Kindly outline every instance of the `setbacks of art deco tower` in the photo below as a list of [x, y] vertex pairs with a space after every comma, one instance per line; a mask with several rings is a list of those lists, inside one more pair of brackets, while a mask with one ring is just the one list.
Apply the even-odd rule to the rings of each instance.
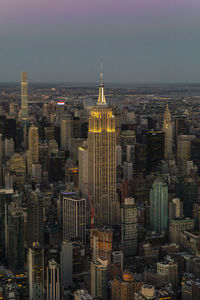
[[104, 86], [102, 64], [101, 65], [100, 81], [99, 90], [99, 95], [97, 103], [91, 110], [89, 120], [88, 143], [88, 182], [89, 192], [92, 199], [92, 203], [94, 210], [94, 227], [102, 227], [105, 225], [114, 225], [119, 224], [120, 205], [116, 193], [116, 142], [115, 119], [111, 109], [107, 104], [104, 92]]

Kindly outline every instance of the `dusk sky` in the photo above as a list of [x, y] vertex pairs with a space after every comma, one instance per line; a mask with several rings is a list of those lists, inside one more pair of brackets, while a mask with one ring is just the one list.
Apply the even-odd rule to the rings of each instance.
[[98, 77], [100, 57], [104, 57], [104, 74], [105, 82], [124, 83], [122, 82], [137, 83], [200, 82], [200, 0], [0, 0], [0, 82], [15, 82], [20, 80], [20, 71], [28, 71], [29, 80], [33, 82], [98, 82]]

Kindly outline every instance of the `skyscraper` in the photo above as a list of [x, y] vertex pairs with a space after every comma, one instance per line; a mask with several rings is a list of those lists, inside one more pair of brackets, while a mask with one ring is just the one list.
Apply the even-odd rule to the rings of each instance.
[[154, 182], [151, 190], [150, 191], [150, 217], [151, 229], [157, 233], [162, 233], [162, 231], [167, 229], [168, 227], [168, 189], [167, 185], [161, 178], [157, 178]]
[[177, 287], [178, 279], [178, 263], [176, 262], [169, 256], [170, 257], [167, 257], [166, 261], [162, 262], [157, 262], [157, 272], [162, 282], [162, 278], [165, 282], [168, 282], [172, 284], [174, 291]]
[[127, 182], [130, 184], [132, 182], [133, 178], [133, 166], [132, 162], [129, 162], [125, 161], [123, 165], [123, 178], [129, 181]]
[[38, 162], [39, 152], [39, 143], [38, 128], [33, 125], [32, 125], [29, 130], [28, 137], [28, 145], [29, 149], [31, 152], [32, 158], [32, 162]]
[[34, 242], [31, 248], [29, 248], [28, 259], [29, 289], [29, 299], [32, 300], [43, 300], [44, 298], [44, 251], [40, 246], [39, 242]]
[[147, 148], [147, 144], [141, 144], [137, 143], [136, 145], [135, 143], [135, 166], [137, 171], [142, 173], [144, 174], [146, 173], [147, 165], [147, 155], [148, 153]]
[[14, 142], [13, 138], [7, 139], [9, 138], [5, 138], [5, 156], [11, 157], [14, 153]]
[[75, 197], [69, 196], [63, 197], [63, 239], [70, 240], [74, 238], [77, 238], [84, 243], [85, 243], [86, 237], [86, 199], [84, 198], [76, 197], [76, 194]]
[[3, 165], [2, 161], [3, 151], [2, 136], [1, 132], [0, 135], [0, 186], [2, 186], [3, 182]]
[[173, 198], [169, 203], [169, 225], [171, 221], [171, 220], [176, 218], [180, 218], [183, 217], [183, 202], [178, 198]]
[[7, 258], [9, 267], [14, 269], [18, 271], [24, 269], [24, 261], [25, 257], [24, 246], [24, 213], [22, 207], [16, 206], [13, 201], [8, 207], [8, 220], [6, 228], [6, 233], [8, 242], [7, 243]]
[[137, 226], [138, 226], [137, 221], [137, 208], [134, 202], [134, 198], [125, 198], [125, 202], [122, 204], [121, 209], [121, 232], [122, 244], [124, 247], [124, 251], [126, 255], [136, 255], [137, 253], [137, 246], [138, 240], [137, 242], [138, 237]]
[[91, 296], [94, 297], [102, 297], [103, 299], [107, 299], [107, 290], [108, 270], [108, 263], [107, 259], [100, 257], [102, 258], [97, 258], [96, 260], [91, 262]]
[[198, 203], [198, 194], [199, 196], [198, 188], [198, 184], [196, 180], [193, 178], [187, 177], [183, 179], [185, 180], [178, 180], [180, 181], [176, 183], [176, 196], [182, 200], [183, 202], [183, 213], [185, 217], [193, 217], [193, 211], [195, 202], [196, 203]]
[[27, 171], [27, 175], [30, 176], [32, 175], [32, 154], [30, 150], [27, 150], [26, 153], [26, 163]]
[[53, 259], [51, 259], [48, 264], [47, 271], [47, 300], [55, 300], [60, 299], [60, 271], [59, 266], [55, 260]]
[[13, 194], [13, 189], [0, 189], [0, 257], [3, 262], [6, 257], [6, 250], [8, 241], [6, 233], [7, 219], [8, 209], [8, 205], [10, 204]]
[[62, 295], [65, 289], [66, 288], [72, 284], [73, 278], [72, 280], [73, 266], [73, 247], [72, 242], [67, 242], [69, 241], [64, 240], [61, 245], [60, 260], [60, 267], [61, 285], [61, 291]]
[[135, 165], [135, 145], [127, 145], [126, 148], [126, 161], [128, 162], [132, 162], [133, 165]]
[[195, 138], [195, 136], [193, 135], [178, 135], [177, 138], [177, 159], [178, 163], [182, 162], [186, 162], [186, 161], [190, 160], [191, 156], [191, 143]]
[[175, 137], [177, 141], [177, 136], [180, 135], [186, 135], [188, 134], [188, 130], [186, 122], [187, 118], [186, 115], [181, 115], [174, 117], [175, 129]]
[[27, 233], [28, 231], [27, 239], [27, 243], [30, 248], [33, 243], [33, 242], [37, 241], [39, 242], [41, 246], [43, 246], [44, 240], [44, 219], [43, 204], [43, 200], [41, 192], [38, 190], [31, 192], [28, 200], [27, 219]]
[[56, 125], [60, 126], [61, 122], [62, 118], [63, 120], [65, 106], [65, 102], [61, 101], [59, 101], [58, 103], [57, 101], [56, 110]]
[[22, 72], [21, 75], [21, 107], [22, 115], [22, 119], [27, 119], [28, 117], [28, 85], [27, 76], [27, 72]]
[[67, 120], [63, 119], [62, 121], [61, 119], [60, 134], [60, 138], [61, 148], [66, 151], [68, 149], [67, 145], [68, 147], [67, 132]]
[[94, 222], [96, 226], [102, 227], [105, 224], [117, 224], [119, 220], [119, 204], [116, 193], [116, 143], [115, 120], [111, 108], [108, 107], [104, 93], [103, 71], [101, 71], [100, 79], [99, 94], [98, 100], [96, 106], [91, 109], [89, 120], [88, 143], [88, 181], [89, 191], [92, 198], [95, 216]]
[[116, 148], [116, 162], [117, 166], [122, 166], [122, 149], [120, 145], [117, 145]]
[[113, 233], [111, 229], [110, 228], [106, 228], [104, 229], [93, 229], [91, 230], [90, 239], [90, 246], [92, 253], [92, 260], [96, 261], [95, 260], [99, 257], [103, 258], [102, 257], [107, 259], [108, 263], [111, 263], [112, 246], [113, 238]]
[[127, 160], [127, 149], [126, 149], [128, 145], [129, 145], [133, 146], [136, 142], [136, 138], [135, 131], [133, 130], [125, 130], [127, 131], [122, 131], [121, 135], [121, 139], [122, 155], [122, 161]]
[[164, 132], [160, 131], [148, 131], [146, 134], [146, 144], [148, 145], [147, 148], [147, 172], [149, 173], [154, 172], [157, 165], [159, 161], [164, 159], [164, 140], [165, 136]]
[[191, 141], [191, 160], [193, 160], [193, 162], [197, 165], [198, 171], [199, 176], [200, 174], [200, 138], [196, 138]]
[[172, 157], [173, 153], [172, 149], [173, 145], [173, 141], [172, 126], [170, 111], [169, 110], [168, 106], [167, 104], [164, 116], [163, 125], [163, 131], [165, 134], [165, 143], [164, 141], [165, 146], [164, 155], [165, 155], [165, 159], [168, 159]]
[[79, 172], [79, 188], [83, 196], [87, 196], [88, 194], [88, 149], [87, 145], [81, 145], [83, 146], [79, 147], [78, 152]]

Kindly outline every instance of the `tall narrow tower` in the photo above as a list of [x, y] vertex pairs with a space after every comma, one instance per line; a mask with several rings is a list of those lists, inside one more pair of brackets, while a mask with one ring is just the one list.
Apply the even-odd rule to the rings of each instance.
[[173, 140], [172, 127], [170, 111], [169, 112], [168, 104], [167, 104], [164, 116], [163, 125], [163, 130], [165, 134], [165, 149], [164, 153], [165, 155], [165, 159], [168, 159], [172, 157], [173, 153], [172, 149], [173, 145]]
[[38, 162], [39, 152], [39, 143], [38, 128], [33, 125], [32, 125], [29, 130], [28, 137], [28, 147], [31, 153], [33, 163], [34, 162]]
[[22, 115], [22, 119], [27, 119], [28, 117], [28, 85], [27, 76], [27, 72], [22, 72], [21, 75], [21, 107]]
[[3, 146], [2, 135], [0, 132], [0, 186], [2, 186], [3, 182], [3, 163], [2, 159], [3, 155]]
[[29, 288], [29, 299], [32, 300], [43, 300], [44, 298], [44, 251], [40, 246], [39, 242], [34, 242], [31, 248], [29, 248], [28, 257], [28, 268]]
[[39, 190], [36, 190], [31, 192], [28, 199], [27, 216], [27, 241], [28, 247], [31, 247], [33, 243], [35, 241], [39, 242], [41, 247], [43, 247], [44, 241], [44, 211], [43, 196]]
[[160, 178], [159, 177], [154, 180], [154, 182], [150, 191], [150, 223], [152, 231], [154, 231], [159, 234], [160, 234], [165, 230], [168, 228], [168, 187], [166, 183]]
[[47, 278], [47, 300], [55, 300], [60, 299], [60, 270], [59, 266], [55, 260], [53, 259], [51, 259], [48, 264], [47, 271], [46, 270]]
[[110, 225], [119, 224], [119, 204], [116, 192], [116, 143], [115, 120], [111, 108], [108, 107], [104, 93], [103, 71], [101, 66], [99, 93], [98, 100], [96, 106], [91, 109], [89, 120], [88, 143], [88, 180], [89, 192], [92, 198], [95, 217], [94, 222], [95, 226], [101, 227], [106, 224], [112, 224]]

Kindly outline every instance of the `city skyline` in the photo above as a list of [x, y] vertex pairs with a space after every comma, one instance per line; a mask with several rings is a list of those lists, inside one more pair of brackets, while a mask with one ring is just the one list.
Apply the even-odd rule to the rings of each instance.
[[0, 224], [0, 299], [13, 300], [181, 300], [200, 300], [200, 94], [200, 41], [199, 37], [200, 19], [200, 0], [46, 0], [8, 0], [0, 5]]
[[198, 14], [200, 7], [199, 1], [195, 0], [188, 1], [184, 0], [168, 1], [153, 0], [149, 1], [112, 1], [71, 0], [56, 2], [52, 0], [33, 1], [35, 3], [28, 3], [23, 0], [16, 0], [11, 6], [9, 0], [1, 4], [0, 17], [0, 26], [1, 50], [0, 59], [1, 63], [0, 82], [19, 82], [19, 72], [26, 70], [30, 75], [29, 82], [98, 82], [99, 57], [104, 56], [105, 74], [105, 82], [125, 83], [123, 82], [135, 83], [198, 82], [200, 77], [200, 64], [198, 59], [200, 44], [198, 37], [198, 29], [200, 25]]

